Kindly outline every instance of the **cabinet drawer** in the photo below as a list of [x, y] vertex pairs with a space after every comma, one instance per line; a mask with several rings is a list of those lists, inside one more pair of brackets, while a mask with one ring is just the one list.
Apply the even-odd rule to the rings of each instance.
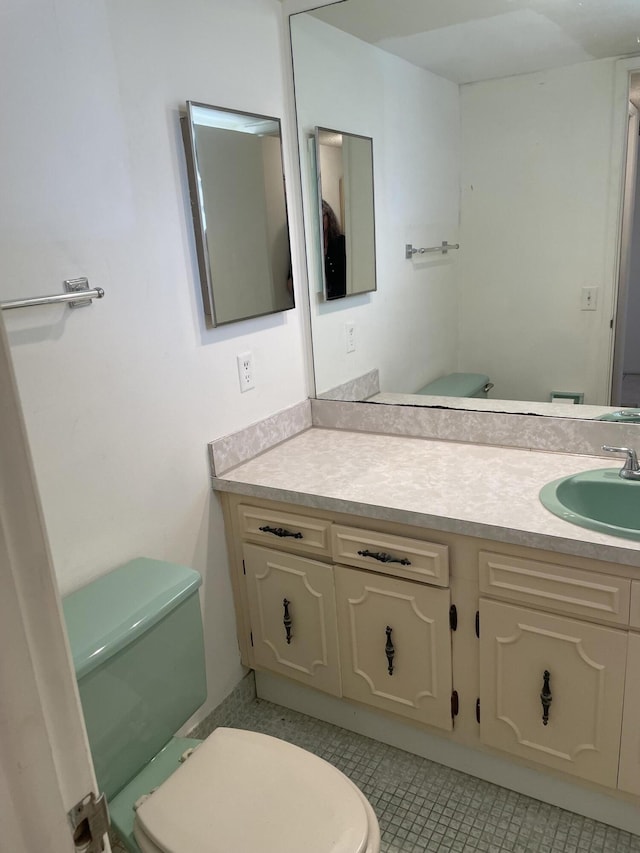
[[277, 547], [282, 550], [292, 550], [303, 553], [329, 556], [331, 552], [330, 521], [296, 514], [246, 505], [240, 505], [238, 509], [241, 535], [245, 539], [253, 542]]
[[332, 533], [334, 561], [420, 582], [440, 586], [449, 586], [449, 572], [448, 547], [416, 539], [345, 526], [334, 525]]
[[577, 569], [564, 566], [482, 551], [479, 555], [480, 593], [541, 608], [613, 624], [627, 625], [629, 620], [630, 594], [630, 580]]

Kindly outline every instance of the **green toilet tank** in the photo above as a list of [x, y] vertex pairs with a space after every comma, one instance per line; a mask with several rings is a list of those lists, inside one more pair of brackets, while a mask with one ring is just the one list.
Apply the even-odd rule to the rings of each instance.
[[486, 398], [493, 385], [490, 380], [488, 375], [477, 373], [452, 373], [435, 380], [418, 390], [415, 394], [442, 396]]
[[148, 558], [138, 558], [112, 571], [63, 599], [63, 608], [90, 745], [99, 785], [110, 800], [170, 741], [180, 727], [206, 699], [203, 631], [198, 592], [201, 576], [191, 569]]

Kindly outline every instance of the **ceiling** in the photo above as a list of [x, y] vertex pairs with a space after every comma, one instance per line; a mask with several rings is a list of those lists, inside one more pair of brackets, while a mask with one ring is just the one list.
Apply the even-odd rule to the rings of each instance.
[[316, 17], [363, 40], [419, 66], [460, 84], [542, 70], [594, 59], [640, 54], [640, 0], [347, 0], [313, 11]]

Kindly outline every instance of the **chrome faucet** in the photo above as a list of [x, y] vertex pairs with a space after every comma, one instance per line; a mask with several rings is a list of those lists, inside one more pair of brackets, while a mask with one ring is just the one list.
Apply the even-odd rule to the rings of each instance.
[[619, 447], [615, 447], [603, 445], [601, 449], [606, 452], [611, 453], [622, 453], [626, 454], [626, 459], [623, 467], [619, 472], [619, 476], [624, 479], [631, 480], [640, 480], [640, 466], [637, 455], [635, 450], [631, 448]]

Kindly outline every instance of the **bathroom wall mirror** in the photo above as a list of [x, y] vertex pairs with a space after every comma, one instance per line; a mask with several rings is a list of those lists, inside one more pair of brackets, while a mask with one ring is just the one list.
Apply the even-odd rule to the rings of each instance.
[[329, 300], [343, 298], [354, 294], [371, 292], [376, 290], [373, 161], [373, 142], [371, 138], [320, 127], [315, 127], [315, 136], [318, 189], [321, 256], [324, 260], [322, 266], [324, 299]]
[[[640, 409], [640, 347], [635, 330], [640, 322], [640, 214], [626, 217], [626, 234], [620, 211], [633, 211], [638, 144], [635, 78], [629, 73], [639, 71], [640, 4], [619, 0], [594, 0], [581, 4], [550, 3], [545, 0], [435, 0], [429, 4], [409, 0], [347, 0], [290, 17], [308, 257], [315, 258], [318, 202], [309, 139], [315, 128], [343, 128], [375, 140], [376, 292], [324, 304], [314, 297], [322, 290], [320, 264], [309, 262], [314, 365], [317, 397], [534, 413], [580, 418], [599, 417], [623, 406]], [[456, 373], [485, 374], [494, 385], [487, 399], [441, 398], [415, 394], [432, 381]], [[350, 352], [345, 344], [345, 327], [352, 329]], [[407, 245], [428, 251], [406, 255]], [[437, 250], [444, 241], [460, 249]], [[628, 111], [635, 131], [627, 134]]]
[[207, 327], [213, 327], [294, 308], [287, 211], [284, 184], [280, 121], [276, 118], [250, 114], [188, 101], [181, 120], [187, 163], [200, 278]]

